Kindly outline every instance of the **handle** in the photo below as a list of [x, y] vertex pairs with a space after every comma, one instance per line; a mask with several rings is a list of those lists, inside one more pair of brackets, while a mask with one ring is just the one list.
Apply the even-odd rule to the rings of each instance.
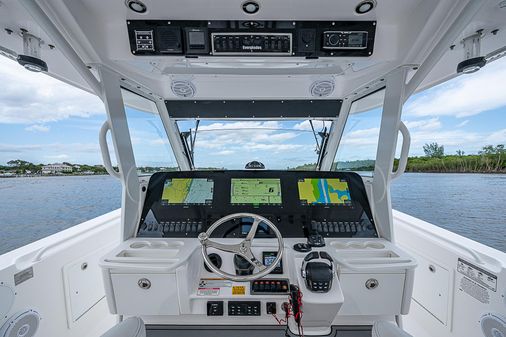
[[121, 174], [113, 168], [111, 161], [109, 150], [107, 142], [107, 133], [111, 128], [109, 122], [105, 121], [102, 126], [99, 133], [99, 140], [104, 166], [107, 172], [112, 176], [118, 179], [121, 179]]
[[375, 259], [375, 262], [385, 262], [385, 264], [364, 263], [352, 264], [348, 262], [348, 260], [340, 258], [332, 257], [336, 263], [353, 271], [376, 270], [388, 270], [394, 268], [406, 268], [410, 269], [416, 267], [416, 263], [410, 260], [402, 259], [396, 262], [389, 259]]
[[401, 176], [404, 173], [407, 166], [409, 151], [411, 140], [410, 134], [405, 124], [401, 120], [399, 127], [399, 131], [401, 132], [403, 140], [402, 144], [400, 157], [398, 165], [397, 170], [391, 174], [391, 180], [394, 180]]

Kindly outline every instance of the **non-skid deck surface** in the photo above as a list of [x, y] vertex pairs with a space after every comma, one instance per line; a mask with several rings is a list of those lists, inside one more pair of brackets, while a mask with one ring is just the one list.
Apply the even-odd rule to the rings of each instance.
[[[147, 337], [299, 337], [290, 333], [287, 335], [283, 326], [278, 327], [256, 326], [192, 326], [194, 327], [184, 326], [173, 326], [147, 325]], [[332, 337], [371, 337], [371, 326], [334, 326], [331, 333], [327, 336]]]

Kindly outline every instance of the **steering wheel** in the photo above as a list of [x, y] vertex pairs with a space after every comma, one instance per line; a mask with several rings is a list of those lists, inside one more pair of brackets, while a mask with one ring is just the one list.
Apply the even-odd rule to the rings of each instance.
[[[226, 279], [234, 281], [251, 281], [262, 277], [273, 271], [281, 260], [284, 246], [281, 234], [275, 225], [271, 221], [264, 217], [256, 214], [248, 213], [235, 213], [221, 218], [212, 224], [206, 232], [200, 233], [198, 237], [202, 246], [202, 252], [205, 264], [215, 273]], [[209, 247], [222, 251], [237, 254], [244, 258], [259, 270], [259, 271], [250, 275], [240, 276], [227, 273], [216, 267], [211, 261], [208, 256], [207, 249]], [[251, 248], [251, 244], [260, 223], [265, 223], [275, 234], [278, 241], [277, 257], [268, 268], [252, 254]], [[245, 217], [253, 219], [253, 223], [245, 239], [240, 244], [224, 244], [213, 241], [209, 239], [214, 230], [223, 224], [231, 220]]]

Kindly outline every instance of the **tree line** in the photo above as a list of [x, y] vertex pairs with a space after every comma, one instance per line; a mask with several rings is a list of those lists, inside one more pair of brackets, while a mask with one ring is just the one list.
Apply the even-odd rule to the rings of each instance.
[[[419, 156], [409, 157], [407, 163], [406, 172], [431, 172], [454, 173], [506, 173], [506, 150], [504, 144], [495, 145], [486, 145], [476, 154], [466, 154], [463, 150], [458, 150], [453, 154], [445, 154], [444, 146], [434, 142], [423, 145], [424, 156]], [[357, 161], [335, 162], [332, 169], [334, 170], [365, 171], [374, 171], [375, 160], [355, 160]], [[316, 166], [315, 162], [294, 167], [288, 169], [295, 170], [314, 170]], [[398, 159], [394, 159], [394, 169], [396, 169], [398, 164]]]

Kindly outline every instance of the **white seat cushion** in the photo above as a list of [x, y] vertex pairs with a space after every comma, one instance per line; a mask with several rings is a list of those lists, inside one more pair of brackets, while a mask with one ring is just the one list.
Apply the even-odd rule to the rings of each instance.
[[146, 337], [146, 332], [144, 323], [141, 318], [135, 317], [130, 317], [115, 326], [102, 335], [102, 337]]
[[413, 337], [413, 336], [407, 333], [398, 327], [398, 326], [391, 322], [385, 321], [376, 321], [373, 326], [372, 329], [372, 337]]

